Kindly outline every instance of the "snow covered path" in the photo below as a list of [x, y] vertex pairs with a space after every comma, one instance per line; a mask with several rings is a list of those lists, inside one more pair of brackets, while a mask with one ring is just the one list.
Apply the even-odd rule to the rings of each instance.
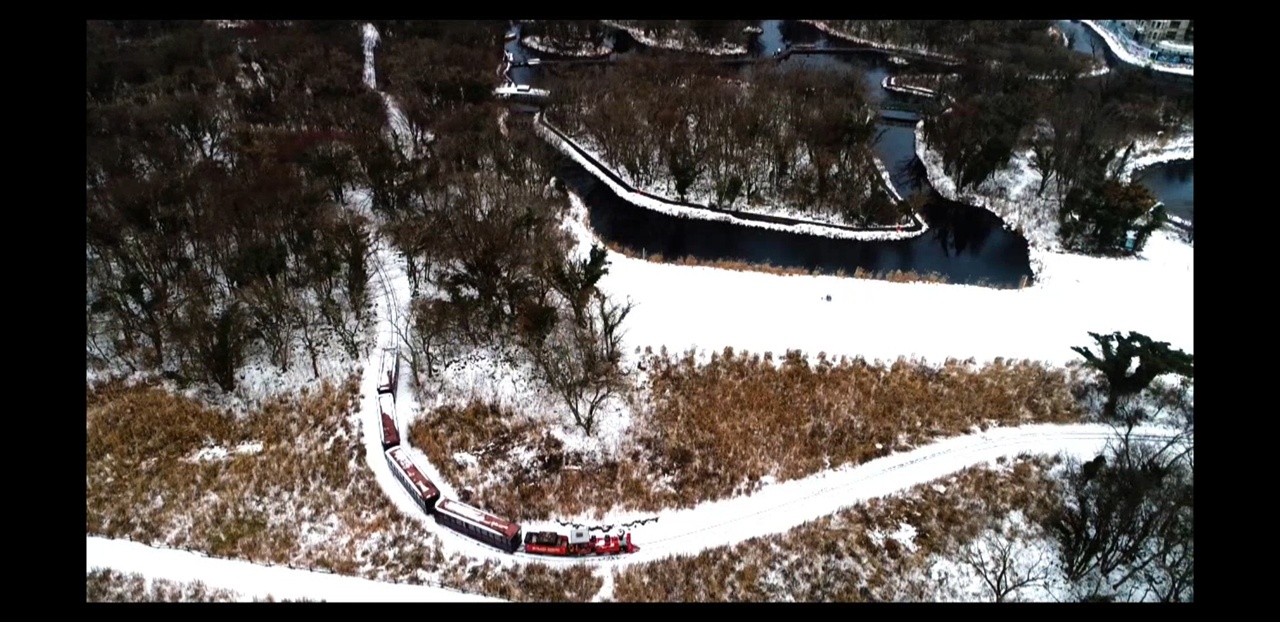
[[[640, 552], [607, 562], [619, 566], [655, 560], [672, 555], [692, 555], [709, 548], [731, 545], [751, 538], [779, 534], [852, 505], [899, 492], [978, 464], [1023, 454], [1064, 454], [1087, 460], [1095, 456], [1116, 437], [1116, 432], [1106, 425], [1047, 425], [992, 429], [985, 432], [948, 439], [906, 452], [897, 453], [859, 465], [827, 471], [807, 478], [767, 486], [751, 495], [702, 504], [694, 508], [660, 513], [658, 521], [632, 529], [633, 541], [641, 548]], [[1169, 428], [1148, 427], [1135, 430], [1135, 437], [1166, 439], [1178, 434]], [[620, 514], [604, 518], [603, 523], [621, 523], [638, 517]]]
[[[977, 464], [1026, 453], [1063, 453], [1083, 459], [1094, 457], [1116, 434], [1104, 425], [1035, 425], [1016, 428], [1002, 428], [950, 439], [855, 466], [833, 470], [804, 479], [768, 486], [755, 494], [660, 514], [660, 521], [632, 530], [641, 552], [625, 557], [596, 562], [619, 567], [674, 555], [691, 555], [708, 548], [730, 545], [750, 538], [777, 534], [859, 502], [898, 492]], [[234, 590], [244, 596], [273, 597], [277, 599], [321, 599], [334, 602], [377, 601], [414, 602], [437, 601], [478, 601], [491, 599], [437, 587], [402, 585], [234, 560], [211, 558], [187, 551], [155, 548], [138, 543], [88, 536], [85, 569], [104, 568], [179, 581], [199, 580], [211, 587]], [[1162, 440], [1176, 434], [1167, 428], [1141, 428], [1134, 434]], [[460, 552], [485, 555], [487, 548], [469, 544]], [[467, 540], [449, 538], [445, 548], [456, 548]], [[552, 563], [580, 563], [573, 560], [540, 559]]]
[[182, 550], [156, 548], [135, 542], [88, 536], [86, 548], [86, 570], [109, 568], [122, 572], [142, 574], [150, 579], [161, 578], [184, 582], [201, 581], [210, 587], [233, 590], [245, 598], [306, 599], [330, 602], [477, 602], [498, 600], [437, 587], [377, 582], [365, 579], [276, 566], [259, 565], [247, 561], [213, 558]]

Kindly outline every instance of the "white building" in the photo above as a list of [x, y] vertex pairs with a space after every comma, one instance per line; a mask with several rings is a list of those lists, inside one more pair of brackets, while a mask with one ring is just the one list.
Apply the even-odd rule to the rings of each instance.
[[1152, 45], [1162, 41], [1166, 41], [1187, 46], [1193, 45], [1194, 32], [1193, 27], [1193, 20], [1122, 20], [1118, 22], [1125, 31], [1136, 41], [1141, 44]]

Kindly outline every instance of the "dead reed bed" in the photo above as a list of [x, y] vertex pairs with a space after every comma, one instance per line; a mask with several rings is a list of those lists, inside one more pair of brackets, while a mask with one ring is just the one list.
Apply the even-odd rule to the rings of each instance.
[[86, 454], [86, 532], [199, 551], [213, 555], [313, 568], [378, 579], [417, 582], [428, 580], [434, 567], [444, 560], [435, 541], [426, 536], [420, 524], [396, 511], [377, 486], [365, 462], [359, 429], [351, 417], [358, 391], [358, 379], [353, 377], [340, 386], [328, 385], [312, 391], [276, 399], [242, 418], [216, 411], [153, 386], [113, 386], [89, 390]]
[[[618, 601], [667, 602], [673, 601], [838, 602], [928, 600], [932, 588], [921, 578], [930, 555], [952, 556], [963, 544], [976, 536], [987, 522], [1018, 510], [1039, 521], [1057, 500], [1057, 491], [1047, 475], [1052, 459], [1024, 456], [996, 468], [977, 466], [898, 495], [855, 506], [781, 534], [708, 550], [694, 556], [675, 557], [614, 571], [614, 599]], [[913, 535], [903, 541], [890, 536], [913, 530]]]
[[997, 361], [984, 366], [951, 358], [940, 365], [902, 359], [889, 363], [842, 358], [835, 361], [820, 353], [815, 360], [791, 351], [774, 361], [772, 354], [746, 354], [727, 349], [699, 365], [692, 351], [677, 359], [663, 353], [647, 357], [649, 408], [643, 410], [635, 435], [659, 481], [670, 482], [669, 492], [681, 506], [751, 491], [767, 476], [780, 481], [800, 478], [828, 468], [858, 463], [987, 426], [1078, 421], [1084, 416], [1071, 391], [1076, 375], [1072, 369], [1057, 369], [1031, 361]]
[[604, 584], [591, 567], [580, 565], [571, 566], [565, 569], [554, 569], [543, 564], [536, 563], [496, 572], [486, 577], [482, 583], [485, 593], [504, 600], [527, 602], [589, 602]]
[[535, 425], [517, 413], [480, 402], [473, 402], [463, 407], [446, 406], [414, 422], [408, 436], [411, 445], [422, 450], [445, 478], [454, 484], [463, 500], [516, 520], [546, 519], [555, 516], [567, 516], [608, 509], [614, 501], [623, 498], [644, 499], [646, 473], [637, 450], [632, 460], [587, 461], [582, 455], [568, 450], [546, 429]]
[[109, 569], [97, 569], [86, 572], [86, 602], [236, 602], [241, 599], [235, 591], [209, 587], [200, 581], [186, 583], [160, 579], [147, 580], [143, 575], [132, 573], [128, 574]]
[[211, 555], [316, 569], [379, 580], [421, 584], [429, 581], [472, 592], [491, 586], [516, 598], [550, 599], [552, 583], [567, 586], [561, 593], [578, 596], [596, 577], [579, 577], [572, 569], [502, 568], [457, 555], [446, 557], [421, 521], [396, 510], [378, 485], [367, 465], [358, 419], [351, 416], [358, 402], [358, 377], [352, 377], [344, 384], [271, 400], [260, 410], [241, 417], [214, 410], [151, 385], [104, 385], [87, 389], [86, 518], [88, 533], [201, 551]]

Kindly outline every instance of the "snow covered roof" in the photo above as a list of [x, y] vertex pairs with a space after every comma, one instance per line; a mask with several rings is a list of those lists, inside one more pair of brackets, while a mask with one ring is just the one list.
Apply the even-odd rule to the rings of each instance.
[[1157, 43], [1156, 47], [1163, 50], [1186, 55], [1192, 55], [1194, 50], [1193, 44], [1183, 44], [1168, 40], [1164, 40]]

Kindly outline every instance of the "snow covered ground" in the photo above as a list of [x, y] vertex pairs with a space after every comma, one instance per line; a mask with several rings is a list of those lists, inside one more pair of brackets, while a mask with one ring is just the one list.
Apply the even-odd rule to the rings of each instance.
[[1138, 141], [1132, 154], [1119, 176], [1122, 181], [1129, 181], [1138, 170], [1155, 164], [1178, 160], [1189, 160], [1194, 159], [1194, 132], [1189, 128], [1185, 128], [1181, 132], [1171, 136], [1161, 136], [1157, 138]]
[[[1013, 428], [1002, 428], [941, 441], [911, 451], [897, 453], [856, 466], [830, 470], [807, 478], [768, 485], [748, 496], [707, 503], [689, 509], [663, 512], [658, 521], [632, 528], [633, 540], [642, 550], [608, 564], [628, 565], [675, 555], [692, 555], [709, 548], [729, 545], [751, 538], [782, 533], [802, 524], [872, 498], [886, 496], [978, 464], [993, 463], [1000, 457], [1013, 457], [1023, 453], [1064, 454], [1085, 460], [1097, 455], [1115, 436], [1115, 430], [1103, 425], [1036, 425]], [[1135, 433], [1162, 439], [1176, 434], [1167, 428], [1149, 427]], [[645, 516], [625, 513], [607, 515], [602, 523], [622, 523]], [[557, 523], [529, 523], [526, 529], [557, 528]]]
[[327, 602], [485, 602], [497, 599], [437, 587], [376, 582], [366, 579], [277, 566], [258, 565], [247, 561], [214, 558], [183, 550], [157, 548], [134, 542], [88, 536], [86, 544], [86, 570], [108, 568], [123, 572], [184, 582], [201, 581], [210, 587], [233, 590], [246, 599], [258, 598], [323, 600]]
[[[1044, 251], [1037, 284], [1021, 290], [1002, 290], [966, 285], [903, 283], [829, 276], [778, 275], [651, 262], [609, 251], [610, 270], [600, 284], [609, 295], [637, 302], [626, 323], [626, 352], [649, 347], [679, 352], [692, 347], [703, 355], [726, 348], [780, 354], [790, 349], [885, 360], [906, 356], [941, 362], [948, 357], [989, 361], [997, 357], [1064, 363], [1080, 359], [1069, 347], [1089, 343], [1088, 332], [1138, 331], [1191, 353], [1193, 342], [1193, 249], [1165, 232], [1156, 232], [1140, 257], [1129, 259], [1098, 258]], [[578, 205], [577, 218], [583, 218], [586, 209]]]

